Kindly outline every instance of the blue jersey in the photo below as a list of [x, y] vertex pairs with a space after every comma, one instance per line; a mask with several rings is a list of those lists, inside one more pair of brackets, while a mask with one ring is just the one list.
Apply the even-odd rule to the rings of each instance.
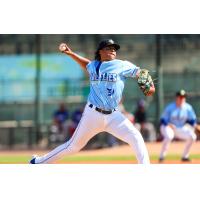
[[56, 111], [55, 111], [54, 115], [54, 119], [58, 120], [57, 121], [57, 122], [62, 123], [63, 123], [68, 119], [69, 115], [67, 110], [62, 110], [64, 111], [58, 110]]
[[181, 107], [177, 107], [175, 102], [171, 103], [165, 108], [165, 109], [161, 117], [161, 123], [167, 125], [168, 123], [172, 123], [173, 124], [177, 127], [182, 127], [186, 124], [184, 123], [190, 123], [188, 124], [194, 125], [195, 122], [196, 124], [196, 115], [191, 105], [185, 102]]
[[111, 110], [115, 109], [118, 105], [121, 99], [125, 81], [127, 77], [130, 77], [135, 78], [137, 72], [139, 68], [133, 64], [127, 61], [124, 61], [115, 59], [115, 60], [101, 62], [101, 61], [94, 60], [87, 65], [87, 69], [89, 73], [90, 81], [90, 92], [88, 97], [88, 101], [97, 107], [98, 107], [105, 110]]

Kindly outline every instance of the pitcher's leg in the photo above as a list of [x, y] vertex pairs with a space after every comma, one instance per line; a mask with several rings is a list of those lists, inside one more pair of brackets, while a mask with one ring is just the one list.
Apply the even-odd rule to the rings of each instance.
[[140, 133], [126, 117], [118, 111], [117, 110], [113, 116], [109, 119], [107, 128], [106, 132], [107, 131], [116, 137], [129, 144], [134, 151], [139, 164], [150, 164], [148, 152], [143, 139]]
[[[97, 116], [93, 116], [96, 114], [92, 111], [86, 111], [88, 112], [84, 113], [79, 124], [74, 133], [71, 139], [65, 143], [59, 146], [47, 154], [43, 156], [39, 157], [36, 157], [35, 162], [35, 164], [50, 163], [60, 158], [63, 154], [68, 155], [73, 154], [81, 150], [94, 135], [101, 131], [99, 127], [101, 127], [102, 126], [101, 121], [103, 121], [99, 118], [100, 119], [96, 119]], [[93, 120], [94, 118], [95, 122], [91, 120]], [[99, 120], [98, 122], [95, 120]]]

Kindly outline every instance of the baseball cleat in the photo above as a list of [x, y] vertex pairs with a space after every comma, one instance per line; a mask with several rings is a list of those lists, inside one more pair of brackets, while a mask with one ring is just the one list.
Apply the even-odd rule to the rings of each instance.
[[190, 158], [182, 158], [181, 161], [184, 162], [191, 162]]
[[36, 164], [35, 161], [35, 160], [37, 156], [38, 155], [33, 155], [32, 159], [29, 161], [29, 164]]

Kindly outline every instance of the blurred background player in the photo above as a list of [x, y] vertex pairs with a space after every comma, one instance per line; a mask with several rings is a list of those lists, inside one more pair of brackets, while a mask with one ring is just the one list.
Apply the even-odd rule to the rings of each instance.
[[73, 111], [71, 115], [71, 119], [69, 125], [69, 130], [68, 128], [69, 134], [69, 138], [67, 138], [67, 139], [71, 138], [78, 125], [79, 121], [80, 122], [82, 115], [82, 114], [84, 110], [84, 109], [83, 105], [78, 106], [74, 111]]
[[52, 125], [50, 131], [51, 129], [51, 133], [50, 140], [52, 142], [63, 142], [66, 137], [67, 137], [68, 131], [68, 126], [69, 112], [64, 103], [60, 103], [59, 106], [59, 108], [54, 112], [53, 116], [53, 120]]
[[182, 161], [190, 161], [189, 156], [189, 152], [191, 147], [193, 143], [196, 139], [196, 135], [194, 131], [194, 128], [196, 124], [196, 115], [191, 105], [187, 103], [186, 102], [186, 94], [185, 90], [181, 90], [176, 93], [176, 100], [168, 105], [166, 107], [161, 117], [161, 123], [160, 130], [163, 137], [163, 143], [162, 148], [160, 154], [159, 160], [161, 163], [164, 159], [166, 155], [169, 146], [174, 137], [186, 141], [186, 143], [182, 156]]
[[156, 131], [154, 126], [152, 122], [147, 121], [147, 117], [146, 104], [145, 100], [141, 99], [140, 99], [137, 104], [137, 105], [136, 109], [134, 113], [135, 120], [135, 124], [136, 128], [140, 131], [145, 141], [156, 141]]

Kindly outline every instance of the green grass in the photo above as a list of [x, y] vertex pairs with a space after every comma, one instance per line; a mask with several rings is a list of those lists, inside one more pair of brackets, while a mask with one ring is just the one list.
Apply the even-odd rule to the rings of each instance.
[[0, 156], [0, 164], [6, 163], [7, 164], [11, 164], [9, 163], [13, 164], [11, 163], [17, 164], [24, 163], [28, 163], [28, 161], [29, 161], [31, 157], [30, 156], [14, 155], [8, 155], [6, 156]]
[[[61, 159], [60, 158], [60, 162], [70, 162], [68, 163], [75, 162], [95, 162], [118, 161], [136, 161], [135, 157], [133, 156], [79, 156], [73, 155], [75, 156], [66, 156]], [[8, 155], [6, 156], [0, 156], [0, 164], [6, 163], [7, 164], [11, 163], [10, 164], [14, 163], [17, 164], [24, 163], [28, 163], [31, 157], [29, 156], [12, 155]]]
[[[76, 162], [74, 163], [83, 162], [81, 163], [85, 162], [83, 161], [92, 163], [93, 162], [107, 162], [109, 163], [111, 161], [119, 162], [120, 164], [120, 161], [136, 161], [136, 158], [133, 156], [79, 156], [73, 155], [75, 156], [66, 156], [64, 157], [59, 161], [68, 163], [67, 162], [71, 163]], [[30, 156], [20, 155], [8, 155], [6, 156], [0, 155], [0, 164], [5, 164], [3, 163], [10, 164], [15, 164], [28, 163], [29, 159], [30, 161]], [[181, 155], [179, 154], [170, 154], [166, 156], [166, 160], [171, 161], [179, 161], [181, 157]], [[200, 154], [193, 154], [189, 157], [192, 159], [196, 159], [200, 160]], [[158, 159], [158, 155], [151, 155], [150, 158], [151, 161], [157, 161]]]
[[105, 161], [103, 162], [107, 161], [109, 162], [110, 161], [132, 161], [130, 160], [136, 161], [136, 158], [133, 156], [67, 156], [69, 157], [65, 157], [60, 161], [69, 162], [82, 162], [86, 161], [91, 162], [96, 162], [100, 161], [98, 162]]

